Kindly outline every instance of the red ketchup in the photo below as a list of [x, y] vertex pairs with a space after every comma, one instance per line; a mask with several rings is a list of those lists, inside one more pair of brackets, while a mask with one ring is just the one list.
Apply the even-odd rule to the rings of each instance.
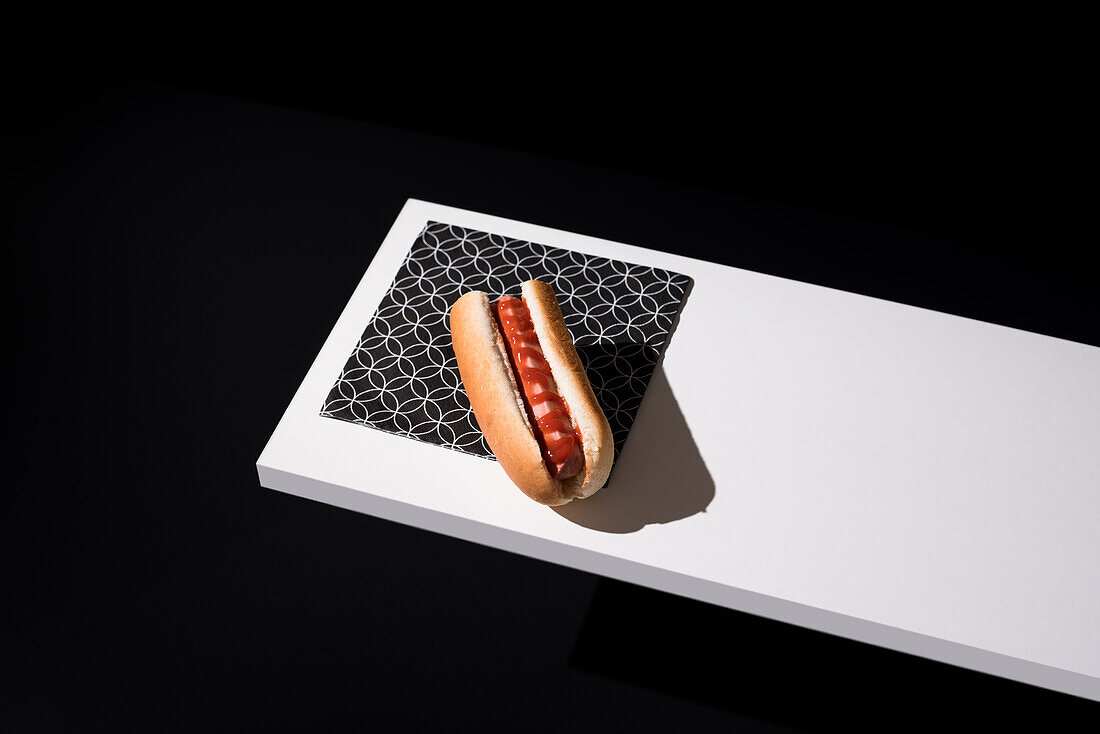
[[525, 397], [529, 416], [539, 428], [539, 442], [550, 474], [556, 479], [563, 480], [576, 475], [584, 468], [584, 457], [578, 431], [573, 428], [567, 405], [557, 392], [550, 367], [544, 356], [535, 333], [529, 310], [523, 300], [506, 295], [495, 303], [495, 312], [512, 360], [512, 364]]

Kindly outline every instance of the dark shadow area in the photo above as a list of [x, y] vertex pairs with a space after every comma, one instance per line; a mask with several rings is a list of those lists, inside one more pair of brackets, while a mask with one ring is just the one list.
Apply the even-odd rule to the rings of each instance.
[[648, 524], [672, 522], [704, 511], [715, 495], [715, 484], [696, 445], [662, 368], [658, 367], [654, 373], [632, 429], [629, 443], [616, 462], [608, 485], [590, 498], [554, 508], [560, 515], [577, 524], [600, 531], [615, 533], [635, 532]]
[[944, 729], [1066, 731], [1076, 722], [1098, 720], [1100, 705], [1084, 699], [857, 642], [621, 582], [601, 579], [569, 660], [571, 667], [768, 721], [815, 731], [896, 731], [900, 730], [935, 731]]
[[[478, 84], [497, 104], [468, 105], [467, 77], [450, 89], [442, 78], [429, 95], [408, 94], [409, 85], [392, 70], [372, 84], [370, 94], [361, 94], [358, 69], [341, 72], [328, 64], [320, 74], [298, 64], [284, 70], [235, 72], [221, 64], [205, 68], [190, 58], [178, 68], [142, 70], [143, 79], [360, 119], [457, 140], [469, 141], [787, 204], [934, 234], [956, 241], [943, 249], [948, 258], [976, 243], [1076, 264], [1086, 257], [1082, 232], [1095, 232], [1086, 193], [1069, 173], [1088, 136], [1067, 121], [1088, 118], [1058, 105], [1075, 103], [1081, 96], [1020, 87], [1020, 76], [1031, 76], [1040, 55], [1027, 57], [1027, 74], [980, 75], [982, 94], [974, 94], [975, 80], [953, 62], [940, 75], [922, 65], [938, 81], [929, 84], [899, 83], [892, 69], [879, 83], [842, 90], [822, 79], [791, 92], [790, 79], [740, 90], [731, 115], [728, 99], [711, 91], [728, 77], [729, 69], [718, 62], [708, 71], [693, 63], [681, 74], [662, 56], [657, 69], [615, 75], [614, 94], [587, 61], [570, 78], [568, 104], [546, 105], [541, 97], [493, 75], [479, 75]], [[888, 266], [896, 249], [880, 240], [848, 263], [830, 246], [817, 263], [812, 249], [789, 261], [784, 256], [797, 238], [753, 255], [750, 269], [774, 268], [822, 277], [818, 268], [829, 267], [832, 277], [883, 290], [882, 280], [903, 281], [899, 273], [879, 274], [877, 279], [860, 277], [879, 264]], [[929, 284], [923, 272], [913, 275], [915, 294], [949, 290]], [[668, 196], [659, 206], [662, 218], [682, 228], [683, 218], [668, 215], [675, 203]], [[1066, 79], [1073, 65], [1058, 60], [1051, 79]], [[679, 247], [693, 247], [690, 236], [679, 232]], [[1019, 115], [1021, 109], [1048, 110], [1048, 115]], [[1064, 89], [1087, 88], [1088, 79], [1081, 79]], [[627, 192], [614, 188], [615, 199], [630, 200]], [[1066, 296], [1046, 292], [1039, 301]], [[558, 60], [554, 74], [564, 74]]]

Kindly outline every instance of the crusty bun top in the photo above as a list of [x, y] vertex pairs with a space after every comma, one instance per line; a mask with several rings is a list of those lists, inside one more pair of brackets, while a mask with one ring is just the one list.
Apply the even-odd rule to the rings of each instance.
[[598, 403], [566, 325], [552, 287], [542, 281], [532, 280], [521, 284], [523, 298], [529, 308], [535, 331], [561, 396], [565, 399], [575, 425], [579, 428], [585, 459], [584, 473], [564, 481], [565, 491], [575, 498], [585, 498], [599, 490], [607, 480], [613, 463], [613, 438], [607, 418]]

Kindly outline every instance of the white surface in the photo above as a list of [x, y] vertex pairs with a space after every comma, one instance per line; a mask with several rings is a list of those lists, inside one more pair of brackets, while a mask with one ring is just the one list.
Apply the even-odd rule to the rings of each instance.
[[[1100, 696], [1100, 348], [746, 271], [410, 199], [405, 206], [257, 462], [263, 486], [646, 586], [1098, 700]], [[429, 219], [685, 273], [696, 281], [611, 481], [597, 496], [557, 511], [534, 504], [514, 488], [495, 463], [318, 415], [325, 398], [418, 233]]]

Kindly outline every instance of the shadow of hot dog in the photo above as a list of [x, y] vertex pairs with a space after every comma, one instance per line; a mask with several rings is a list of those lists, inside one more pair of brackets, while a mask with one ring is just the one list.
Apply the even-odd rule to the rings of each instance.
[[[607, 485], [591, 497], [552, 509], [561, 516], [579, 525], [609, 533], [634, 533], [649, 524], [672, 522], [704, 511], [715, 495], [715, 485], [696, 445], [662, 368], [654, 369], [653, 354], [644, 345], [577, 345], [578, 352], [584, 362], [594, 389], [611, 424], [618, 455]], [[645, 371], [653, 374], [643, 396], [632, 395], [630, 383], [646, 377]], [[636, 407], [637, 415], [632, 424], [626, 418]], [[622, 414], [623, 422], [616, 420]]]

